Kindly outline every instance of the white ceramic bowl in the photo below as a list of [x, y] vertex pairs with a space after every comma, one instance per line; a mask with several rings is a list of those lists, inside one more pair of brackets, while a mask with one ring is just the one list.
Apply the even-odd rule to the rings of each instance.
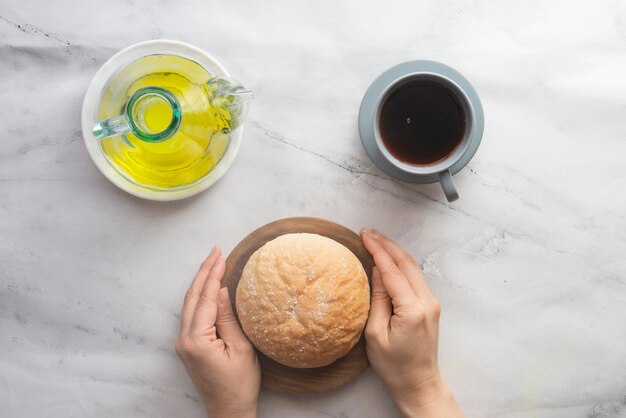
[[205, 190], [219, 180], [231, 166], [240, 146], [243, 127], [238, 128], [230, 134], [230, 143], [220, 162], [206, 176], [187, 186], [169, 189], [155, 189], [141, 186], [131, 181], [118, 172], [107, 160], [103, 154], [97, 140], [92, 132], [92, 127], [96, 119], [96, 113], [102, 91], [113, 74], [122, 67], [140, 57], [152, 54], [171, 53], [191, 59], [208, 69], [215, 76], [230, 76], [225, 68], [211, 56], [202, 50], [184, 42], [165, 40], [153, 40], [135, 44], [123, 49], [108, 60], [98, 71], [94, 77], [86, 93], [82, 108], [82, 129], [84, 141], [90, 156], [103, 175], [119, 188], [133, 195], [146, 199], [158, 201], [166, 201], [179, 200], [192, 196]]

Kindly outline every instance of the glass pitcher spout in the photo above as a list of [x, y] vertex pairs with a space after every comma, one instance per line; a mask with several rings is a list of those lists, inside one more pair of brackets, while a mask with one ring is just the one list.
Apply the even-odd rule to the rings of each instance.
[[205, 94], [207, 98], [214, 117], [222, 120], [222, 131], [226, 133], [237, 129], [246, 119], [250, 101], [254, 98], [252, 92], [246, 89], [241, 83], [226, 77], [216, 77], [209, 80], [203, 87]]

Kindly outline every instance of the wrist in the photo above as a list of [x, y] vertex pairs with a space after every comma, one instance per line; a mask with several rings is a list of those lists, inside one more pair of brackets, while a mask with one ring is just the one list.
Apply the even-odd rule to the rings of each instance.
[[256, 405], [233, 405], [217, 407], [206, 407], [207, 414], [209, 418], [257, 418], [257, 410]]
[[447, 385], [440, 376], [435, 376], [413, 387], [408, 387], [398, 391], [392, 396], [397, 406], [403, 417], [407, 418], [456, 417], [464, 417], [455, 401], [454, 397]]
[[254, 418], [258, 417], [256, 411], [252, 411], [248, 412], [220, 412], [216, 414], [212, 415], [208, 415], [209, 418]]

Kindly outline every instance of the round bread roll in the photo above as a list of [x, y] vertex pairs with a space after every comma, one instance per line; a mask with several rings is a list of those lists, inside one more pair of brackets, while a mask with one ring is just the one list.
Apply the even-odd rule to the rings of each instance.
[[370, 298], [368, 278], [360, 261], [348, 248], [329, 238], [309, 233], [294, 233], [280, 236], [262, 246], [250, 258], [244, 268], [236, 291], [236, 308], [240, 322], [245, 333], [254, 345], [263, 353], [279, 363], [296, 368], [311, 368], [325, 366], [346, 355], [358, 341], [368, 317]]

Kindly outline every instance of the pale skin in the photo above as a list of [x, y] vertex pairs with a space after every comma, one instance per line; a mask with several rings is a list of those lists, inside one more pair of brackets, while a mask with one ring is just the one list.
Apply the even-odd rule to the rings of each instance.
[[245, 336], [234, 316], [226, 287], [220, 290], [220, 282], [225, 270], [225, 263], [219, 248], [215, 247], [199, 269], [186, 295], [181, 315], [180, 335], [176, 343], [176, 351], [184, 364], [204, 403], [209, 418], [243, 418], [256, 417], [257, 405], [261, 379], [259, 362], [252, 346]]
[[[365, 330], [367, 355], [373, 368], [384, 383], [403, 416], [407, 418], [455, 418], [464, 416], [439, 372], [437, 355], [440, 307], [438, 302], [429, 290], [425, 277], [412, 257], [394, 242], [377, 231], [363, 229], [360, 234], [364, 244], [376, 263], [372, 276], [372, 298], [370, 315]], [[181, 315], [180, 335], [176, 343], [176, 350], [202, 398], [209, 418], [247, 418], [256, 417], [261, 378], [259, 363], [253, 348], [235, 319], [226, 288], [219, 290], [225, 266], [221, 251], [216, 246], [199, 269], [187, 293]]]

